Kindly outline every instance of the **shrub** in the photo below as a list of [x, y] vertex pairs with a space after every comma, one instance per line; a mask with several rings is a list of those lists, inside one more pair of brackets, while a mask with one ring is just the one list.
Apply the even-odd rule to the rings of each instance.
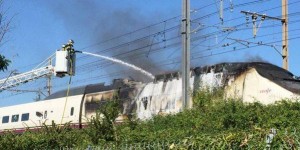
[[97, 110], [96, 115], [92, 117], [88, 124], [88, 128], [84, 131], [87, 131], [85, 132], [88, 136], [94, 145], [101, 143], [99, 142], [114, 141], [118, 141], [118, 137], [116, 128], [115, 121], [119, 114], [120, 113], [119, 108], [119, 102], [117, 97], [112, 100], [107, 101], [104, 105], [101, 106], [99, 110]]
[[93, 145], [100, 148], [128, 149], [130, 147], [144, 149], [266, 149], [266, 138], [270, 133], [271, 128], [277, 129], [277, 133], [270, 144], [270, 148], [275, 149], [300, 149], [300, 140], [298, 131], [300, 128], [300, 101], [283, 100], [274, 104], [264, 105], [258, 102], [252, 103], [244, 103], [240, 100], [236, 99], [224, 99], [222, 95], [222, 91], [216, 90], [211, 91], [203, 90], [193, 94], [194, 108], [174, 114], [162, 116], [158, 115], [147, 121], [142, 121], [132, 118], [121, 124], [116, 125], [115, 121], [119, 114], [119, 105], [118, 98], [116, 97], [102, 105], [94, 117], [90, 120], [88, 128], [83, 130], [71, 129], [69, 122], [63, 126], [59, 126], [54, 123], [50, 126], [45, 125], [37, 132], [27, 131], [20, 135], [15, 134], [9, 131], [0, 136], [0, 149], [58, 149], [64, 147], [85, 149], [89, 145]]

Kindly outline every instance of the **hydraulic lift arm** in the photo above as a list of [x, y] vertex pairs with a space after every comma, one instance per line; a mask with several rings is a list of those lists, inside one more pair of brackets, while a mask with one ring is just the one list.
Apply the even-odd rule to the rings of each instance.
[[0, 80], [0, 92], [3, 92], [1, 91], [20, 85], [18, 84], [26, 83], [33, 80], [47, 76], [52, 76], [54, 72], [54, 67], [52, 66], [47, 66], [45, 67], [44, 67], [29, 71], [29, 72], [22, 73], [17, 75], [11, 76], [5, 79]]

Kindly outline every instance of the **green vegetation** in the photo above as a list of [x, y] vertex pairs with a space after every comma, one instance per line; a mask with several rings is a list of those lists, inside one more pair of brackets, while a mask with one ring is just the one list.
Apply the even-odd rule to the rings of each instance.
[[[4, 10], [4, 1], [2, 0], [0, 0], [0, 48], [2, 48], [1, 50], [3, 51], [3, 44], [4, 46], [7, 41], [8, 43], [7, 34], [10, 32], [11, 28], [11, 24], [13, 17], [10, 17], [6, 14], [8, 14], [7, 10]], [[4, 71], [8, 69], [6, 68], [10, 65], [11, 61], [4, 56], [5, 55], [0, 54], [0, 71]]]
[[0, 71], [4, 71], [8, 69], [7, 68], [11, 62], [10, 60], [6, 59], [6, 57], [2, 55], [0, 55]]
[[263, 105], [257, 102], [248, 104], [244, 103], [239, 100], [224, 100], [222, 91], [215, 90], [211, 92], [207, 91], [200, 91], [194, 94], [194, 108], [179, 113], [162, 116], [156, 116], [152, 119], [144, 122], [131, 118], [126, 122], [121, 124], [115, 125], [115, 120], [119, 114], [117, 97], [100, 108], [95, 117], [91, 119], [88, 128], [81, 130], [71, 128], [69, 123], [62, 126], [58, 126], [53, 123], [52, 126], [45, 126], [37, 132], [32, 132], [28, 131], [23, 134], [19, 135], [9, 132], [0, 136], [0, 149], [58, 149], [62, 147], [85, 149], [89, 146], [97, 146], [114, 148], [119, 149], [127, 149], [132, 146], [138, 149], [192, 149], [196, 148], [219, 149], [262, 149], [266, 148], [266, 138], [270, 133], [270, 128], [275, 128], [277, 133], [270, 144], [271, 148], [278, 149], [300, 149], [300, 140], [298, 131], [300, 128], [300, 102], [296, 101], [283, 100], [271, 105]]

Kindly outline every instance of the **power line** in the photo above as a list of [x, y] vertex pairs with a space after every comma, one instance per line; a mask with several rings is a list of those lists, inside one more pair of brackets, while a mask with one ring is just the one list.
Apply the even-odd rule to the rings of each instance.
[[[124, 52], [121, 54], [116, 56], [122, 56], [123, 55], [131, 53], [129, 52]], [[300, 1], [295, 1], [297, 2], [293, 2], [292, 4], [298, 3]], [[209, 34], [211, 35], [206, 35], [209, 37], [213, 35], [214, 34]], [[250, 28], [245, 28], [242, 30], [246, 30]], [[150, 26], [148, 26], [143, 29], [146, 29], [148, 27]], [[275, 7], [277, 8], [272, 8], [275, 9], [280, 7]], [[233, 20], [228, 20], [228, 22], [231, 21]], [[85, 49], [86, 49], [88, 48], [82, 47]], [[130, 32], [131, 34], [134, 32]], [[202, 38], [197, 39], [199, 40]], [[267, 10], [272, 10], [270, 9], [269, 9]], [[265, 10], [264, 10], [262, 11], [267, 11]], [[298, 15], [296, 14], [295, 14], [293, 15]], [[240, 17], [238, 18], [243, 18], [241, 17]], [[109, 40], [114, 40], [112, 39], [111, 39]], [[257, 0], [256, 2], [258, 2]], [[246, 5], [245, 3], [244, 5]], [[242, 6], [241, 4], [240, 6]], [[173, 19], [175, 19], [174, 17]], [[162, 23], [161, 21], [160, 23]], [[141, 30], [143, 30], [142, 28]], [[220, 31], [219, 33], [221, 33]], [[154, 36], [153, 34], [152, 36]], [[115, 38], [117, 38], [116, 36]], [[197, 41], [196, 39], [195, 41]], [[130, 42], [132, 42], [131, 40]], [[152, 45], [151, 43], [150, 45]], [[174, 45], [176, 45], [175, 43]], [[91, 46], [90, 44], [89, 46]], [[146, 46], [145, 48], [147, 48]], [[177, 17], [178, 19], [178, 16]], [[150, 36], [151, 38], [151, 35]]]
[[[227, 53], [234, 52], [242, 50], [248, 49], [259, 46], [260, 45], [256, 45], [254, 46], [243, 48], [236, 49], [222, 52], [206, 55], [204, 56], [194, 57], [190, 60], [193, 60], [201, 58], [205, 58], [214, 56], [223, 54]], [[122, 71], [120, 71], [105, 75], [96, 76], [91, 78], [90, 79], [101, 79], [114, 76], [121, 75], [120, 73], [125, 71], [124, 70]], [[173, 61], [173, 62], [162, 64], [160, 65], [162, 66], [176, 64], [180, 63], [180, 61]], [[282, 42], [282, 40], [277, 40], [279, 41], [275, 41], [267, 43], [265, 44], [271, 44], [275, 43]], [[85, 81], [90, 80], [88, 79], [84, 79], [80, 80], [77, 80], [73, 82], [79, 83], [81, 81]], [[300, 39], [300, 36], [292, 38], [288, 39], [291, 40]], [[54, 86], [57, 87], [61, 85], [56, 85], [58, 86]]]
[[[88, 79], [84, 79], [73, 81], [77, 83], [78, 83], [82, 81], [86, 81], [95, 79], [99, 79], [108, 78], [114, 76], [118, 76], [123, 75], [120, 73], [128, 72], [128, 70], [121, 70], [123, 71], [119, 71], [107, 74], [104, 74], [92, 77]], [[260, 46], [261, 45], [257, 45], [253, 46], [232, 50], [221, 52], [216, 53], [203, 56], [195, 57], [194, 57], [190, 60], [195, 60], [201, 58], [205, 58], [214, 56], [223, 54], [228, 53], [244, 50]], [[180, 63], [180, 61], [172, 61], [174, 62], [164, 63], [166, 64], [161, 64], [161, 66], [171, 65]], [[270, 44], [282, 42], [282, 40], [277, 40], [279, 41], [275, 41], [267, 43], [265, 44]], [[300, 39], [300, 36], [292, 38], [288, 39], [291, 40]], [[148, 69], [151, 67], [146, 67], [146, 69]], [[61, 85], [58, 85], [54, 87], [58, 87]]]
[[[89, 45], [85, 47], [79, 48], [79, 50], [83, 50], [100, 44], [106, 43], [106, 42], [114, 40], [124, 36], [127, 36], [131, 34], [148, 28], [154, 26], [176, 19], [180, 17], [180, 15], [177, 16], [173, 17], [172, 17], [162, 21], [147, 26], [130, 32], [114, 37], [113, 38], [102, 41]], [[271, 0], [265, 0], [263, 1], [259, 0], [255, 0], [257, 1], [253, 1], [244, 3], [237, 4], [233, 7], [237, 8], [240, 7], [247, 6], [259, 3], [261, 3], [266, 2]], [[216, 3], [214, 2], [204, 6], [203, 6], [199, 8], [195, 9], [195, 11], [198, 11], [209, 7], [214, 5]], [[198, 20], [204, 19], [216, 14], [218, 12], [214, 12], [205, 16], [203, 16], [199, 18], [196, 19]], [[225, 10], [224, 11], [230, 10], [232, 8], [228, 7], [223, 9]]]
[[[199, 37], [196, 37], [195, 40], [193, 39], [191, 40], [195, 41], [200, 38], [200, 39], [205, 37], [209, 35], [203, 35]], [[112, 56], [114, 57], [129, 53], [130, 52], [126, 52], [124, 53], [123, 53], [116, 55]], [[131, 51], [136, 51], [144, 48], [148, 46], [146, 46], [144, 47], [138, 48]], [[220, 33], [219, 30], [218, 32], [212, 33], [209, 34], [214, 35], [217, 33]], [[234, 27], [236, 27], [244, 25], [244, 23], [236, 26]], [[158, 43], [152, 43], [154, 44], [158, 44], [161, 42], [156, 42]], [[250, 28], [242, 28], [245, 29], [252, 29]], [[237, 28], [237, 30], [241, 31], [240, 30], [240, 29]], [[99, 61], [97, 62], [101, 62], [103, 61]], [[295, 22], [297, 22], [296, 20]], [[267, 25], [266, 27], [268, 27]]]
[[[273, 33], [271, 34], [266, 34], [262, 36], [257, 36], [257, 38], [269, 35], [276, 35]], [[106, 67], [111, 66], [107, 64], [112, 64], [114, 63], [110, 63], [103, 65]], [[207, 50], [211, 50], [214, 48], [209, 48], [211, 49], [207, 49]], [[156, 50], [153, 50], [153, 52], [156, 52]], [[136, 55], [136, 58], [138, 58], [138, 55]], [[281, 33], [282, 32], [279, 32], [275, 34]], [[215, 48], [221, 47], [222, 46], [219, 46]], [[132, 59], [135, 57], [130, 57]], [[178, 46], [180, 43], [177, 43]], [[231, 45], [234, 43], [229, 44]], [[87, 70], [89, 69], [87, 68], [86, 68]], [[292, 30], [295, 31], [297, 30]], [[167, 47], [168, 47], [168, 46], [167, 45]], [[158, 50], [159, 50], [159, 49], [158, 48]], [[142, 54], [142, 53], [141, 52], [141, 54]], [[103, 68], [102, 67], [102, 69], [103, 69]]]
[[[263, 2], [261, 0], [257, 0], [257, 1], [245, 3], [242, 3], [235, 6], [236, 7], [240, 7], [249, 5]], [[150, 37], [156, 35], [158, 33], [163, 31], [159, 31], [159, 32], [155, 33], [154, 34], [146, 36], [136, 40], [134, 41], [139, 41], [137, 40], [148, 38], [150, 36]], [[147, 26], [147, 27], [136, 30], [132, 32], [130, 32], [126, 34], [124, 34], [124, 36], [127, 35], [129, 35], [135, 32], [145, 29], [150, 26]], [[116, 48], [120, 48], [118, 47], [122, 45], [124, 46], [128, 45], [133, 42], [128, 42], [124, 43], [115, 47]], [[154, 24], [155, 25], [159, 24], [164, 23], [169, 20], [171, 20], [169, 19], [167, 20], [165, 20], [158, 23]], [[205, 16], [203, 17], [197, 18], [194, 20], [200, 20], [205, 18], [209, 16]], [[109, 49], [100, 51], [101, 52], [105, 52], [109, 50], [113, 50], [112, 49]], [[214, 4], [213, 2], [212, 4], [207, 5], [203, 8], [205, 8]], [[225, 8], [225, 11], [230, 10], [230, 7], [226, 7], [228, 8]], [[215, 12], [208, 15], [213, 15], [217, 13], [218, 12]], [[172, 17], [175, 18], [180, 16], [175, 16], [177, 17]], [[105, 42], [109, 41], [111, 40], [107, 40]], [[116, 38], [119, 37], [118, 35]], [[179, 27], [179, 26], [180, 25], [176, 26]], [[234, 19], [230, 20], [231, 21]], [[123, 36], [123, 35], [119, 35], [122, 36]], [[240, 16], [239, 18], [241, 18]]]

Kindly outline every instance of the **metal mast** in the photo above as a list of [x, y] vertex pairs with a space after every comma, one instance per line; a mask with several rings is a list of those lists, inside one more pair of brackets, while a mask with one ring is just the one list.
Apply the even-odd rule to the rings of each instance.
[[[52, 77], [50, 76], [48, 77], [47, 86], [46, 86], [48, 90], [47, 93], [48, 91], [48, 96], [52, 95], [51, 94], [52, 89], [51, 88], [52, 85], [51, 84]], [[52, 60], [53, 59], [49, 58], [49, 65], [52, 66]]]
[[182, 91], [183, 104], [184, 108], [190, 108], [191, 106], [189, 92], [189, 87], [190, 65], [190, 0], [182, 0], [182, 43], [183, 47], [182, 48]]
[[288, 70], [289, 65], [288, 62], [288, 56], [289, 58], [288, 51], [288, 0], [282, 0], [282, 32], [283, 30], [282, 35], [282, 47], [283, 63], [283, 68], [287, 70]]
[[261, 17], [261, 20], [268, 19], [278, 20], [282, 22], [282, 55], [281, 53], [283, 60], [283, 64], [282, 64], [284, 69], [287, 70], [289, 69], [289, 60], [288, 43], [288, 0], [282, 0], [282, 16], [281, 18], [277, 17], [273, 17], [265, 15], [266, 14], [260, 14], [247, 11], [241, 11], [241, 13], [243, 13], [247, 15], [252, 15], [252, 20], [254, 24], [253, 25], [253, 29], [254, 36], [255, 38], [257, 29], [256, 23], [256, 19], [257, 17]]

